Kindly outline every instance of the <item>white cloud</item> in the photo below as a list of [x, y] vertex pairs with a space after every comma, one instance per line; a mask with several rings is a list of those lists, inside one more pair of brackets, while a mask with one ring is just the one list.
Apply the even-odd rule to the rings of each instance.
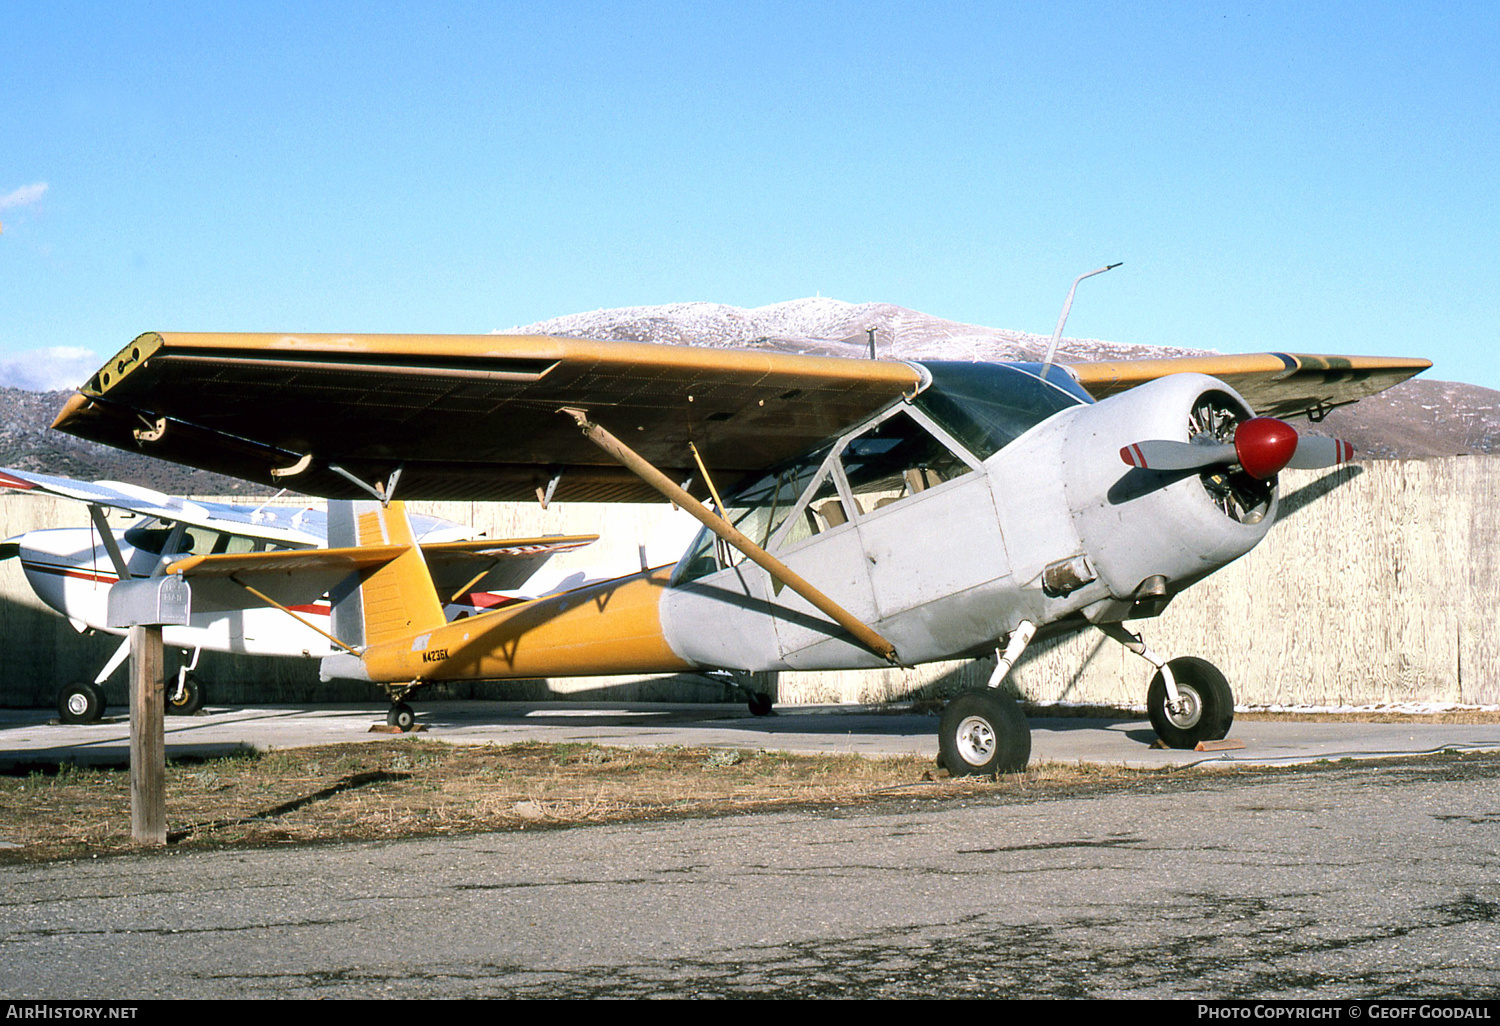
[[4, 196], [0, 196], [0, 210], [29, 205], [38, 202], [49, 187], [45, 182], [21, 186]]
[[100, 361], [89, 349], [71, 346], [58, 346], [24, 352], [0, 360], [0, 385], [34, 391], [50, 391], [77, 388], [99, 367]]

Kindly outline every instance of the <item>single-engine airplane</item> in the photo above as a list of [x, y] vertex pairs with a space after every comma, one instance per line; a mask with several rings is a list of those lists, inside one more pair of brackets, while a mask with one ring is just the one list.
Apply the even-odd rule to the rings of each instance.
[[[184, 499], [123, 482], [87, 482], [11, 469], [0, 469], [0, 487], [50, 495], [87, 504], [92, 524], [86, 528], [49, 528], [30, 531], [0, 542], [0, 559], [17, 558], [32, 590], [42, 602], [68, 619], [76, 629], [125, 636], [125, 630], [107, 625], [108, 593], [117, 581], [163, 573], [170, 562], [191, 554], [272, 552], [309, 549], [327, 544], [327, 516], [315, 506], [236, 505]], [[556, 553], [575, 550], [597, 539], [592, 535], [481, 542], [482, 549], [446, 544], [472, 542], [473, 530], [439, 518], [416, 515], [411, 520], [448, 618], [456, 619], [550, 590], [539, 581], [543, 565]], [[183, 716], [195, 712], [205, 701], [204, 685], [194, 673], [201, 650], [320, 660], [332, 650], [328, 635], [329, 603], [321, 594], [284, 612], [268, 604], [221, 609], [203, 603], [186, 625], [165, 627], [164, 643], [190, 653], [166, 694], [166, 711]], [[62, 686], [56, 702], [63, 722], [94, 722], [105, 711], [103, 685], [130, 653], [126, 639], [91, 682], [79, 681]], [[121, 531], [111, 525], [105, 514], [113, 508], [138, 520]]]
[[[1424, 360], [1270, 354], [1057, 365], [860, 360], [552, 337], [146, 333], [125, 347], [67, 402], [54, 425], [74, 435], [202, 468], [355, 502], [331, 509], [328, 551], [191, 555], [167, 567], [207, 593], [232, 578], [291, 603], [329, 590], [338, 649], [322, 661], [323, 675], [381, 683], [409, 722], [405, 694], [428, 681], [687, 671], [765, 671], [869, 668], [998, 654], [990, 685], [951, 700], [940, 721], [940, 759], [952, 774], [1011, 772], [1027, 765], [1031, 737], [1019, 707], [996, 688], [1034, 638], [1096, 627], [1155, 666], [1146, 701], [1155, 731], [1174, 748], [1224, 737], [1233, 719], [1233, 693], [1221, 672], [1200, 658], [1161, 659], [1123, 621], [1157, 616], [1174, 595], [1255, 547], [1276, 519], [1281, 468], [1330, 466], [1352, 455], [1347, 444], [1300, 433], [1277, 417], [1310, 416], [1382, 391], [1431, 365]], [[641, 501], [666, 496], [705, 525], [678, 564], [448, 622], [398, 495], [409, 498]]]

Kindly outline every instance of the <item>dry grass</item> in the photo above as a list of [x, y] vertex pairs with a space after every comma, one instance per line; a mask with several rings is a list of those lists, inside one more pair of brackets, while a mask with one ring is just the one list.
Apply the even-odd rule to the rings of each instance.
[[1500, 710], [1474, 709], [1455, 709], [1429, 713], [1413, 713], [1397, 711], [1369, 710], [1324, 712], [1251, 710], [1235, 712], [1235, 722], [1279, 721], [1292, 722], [1406, 723], [1474, 725], [1500, 723]]
[[[1434, 712], [1411, 712], [1398, 709], [1374, 709], [1317, 711], [1302, 709], [1270, 710], [1264, 709], [1236, 710], [1235, 722], [1321, 722], [1461, 724], [1469, 725], [1500, 723], [1500, 709], [1457, 708]], [[1090, 718], [1137, 721], [1146, 719], [1145, 709], [1131, 709], [1102, 705], [1075, 705], [1063, 706], [1026, 704], [1025, 709], [1029, 718]], [[928, 706], [914, 705], [915, 711], [940, 711], [943, 703], [935, 700]]]
[[[883, 801], [895, 796], [947, 797], [983, 789], [1071, 787], [1144, 771], [1044, 764], [1003, 780], [948, 779], [925, 759], [868, 759], [848, 755], [803, 756], [743, 750], [672, 748], [608, 748], [579, 744], [459, 746], [405, 737], [388, 744], [357, 744], [294, 749], [169, 764], [167, 774], [169, 847], [191, 849], [464, 834], [481, 832]], [[0, 864], [109, 855], [139, 850], [131, 843], [129, 770], [64, 767], [0, 779]]]

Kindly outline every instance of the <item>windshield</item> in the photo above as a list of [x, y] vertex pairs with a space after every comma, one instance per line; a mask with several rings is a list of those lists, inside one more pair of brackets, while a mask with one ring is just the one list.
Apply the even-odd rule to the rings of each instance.
[[1052, 367], [1045, 382], [1038, 375], [1040, 365], [924, 361], [921, 365], [931, 373], [933, 383], [917, 395], [913, 403], [982, 460], [990, 456], [1033, 427], [1061, 410], [1093, 401], [1062, 368]]

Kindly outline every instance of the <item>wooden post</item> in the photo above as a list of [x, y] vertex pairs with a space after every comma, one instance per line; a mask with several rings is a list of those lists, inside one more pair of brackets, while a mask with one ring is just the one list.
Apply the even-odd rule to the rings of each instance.
[[130, 746], [132, 838], [138, 844], [161, 846], [166, 844], [164, 715], [165, 685], [163, 631], [162, 626], [131, 626], [130, 631]]

